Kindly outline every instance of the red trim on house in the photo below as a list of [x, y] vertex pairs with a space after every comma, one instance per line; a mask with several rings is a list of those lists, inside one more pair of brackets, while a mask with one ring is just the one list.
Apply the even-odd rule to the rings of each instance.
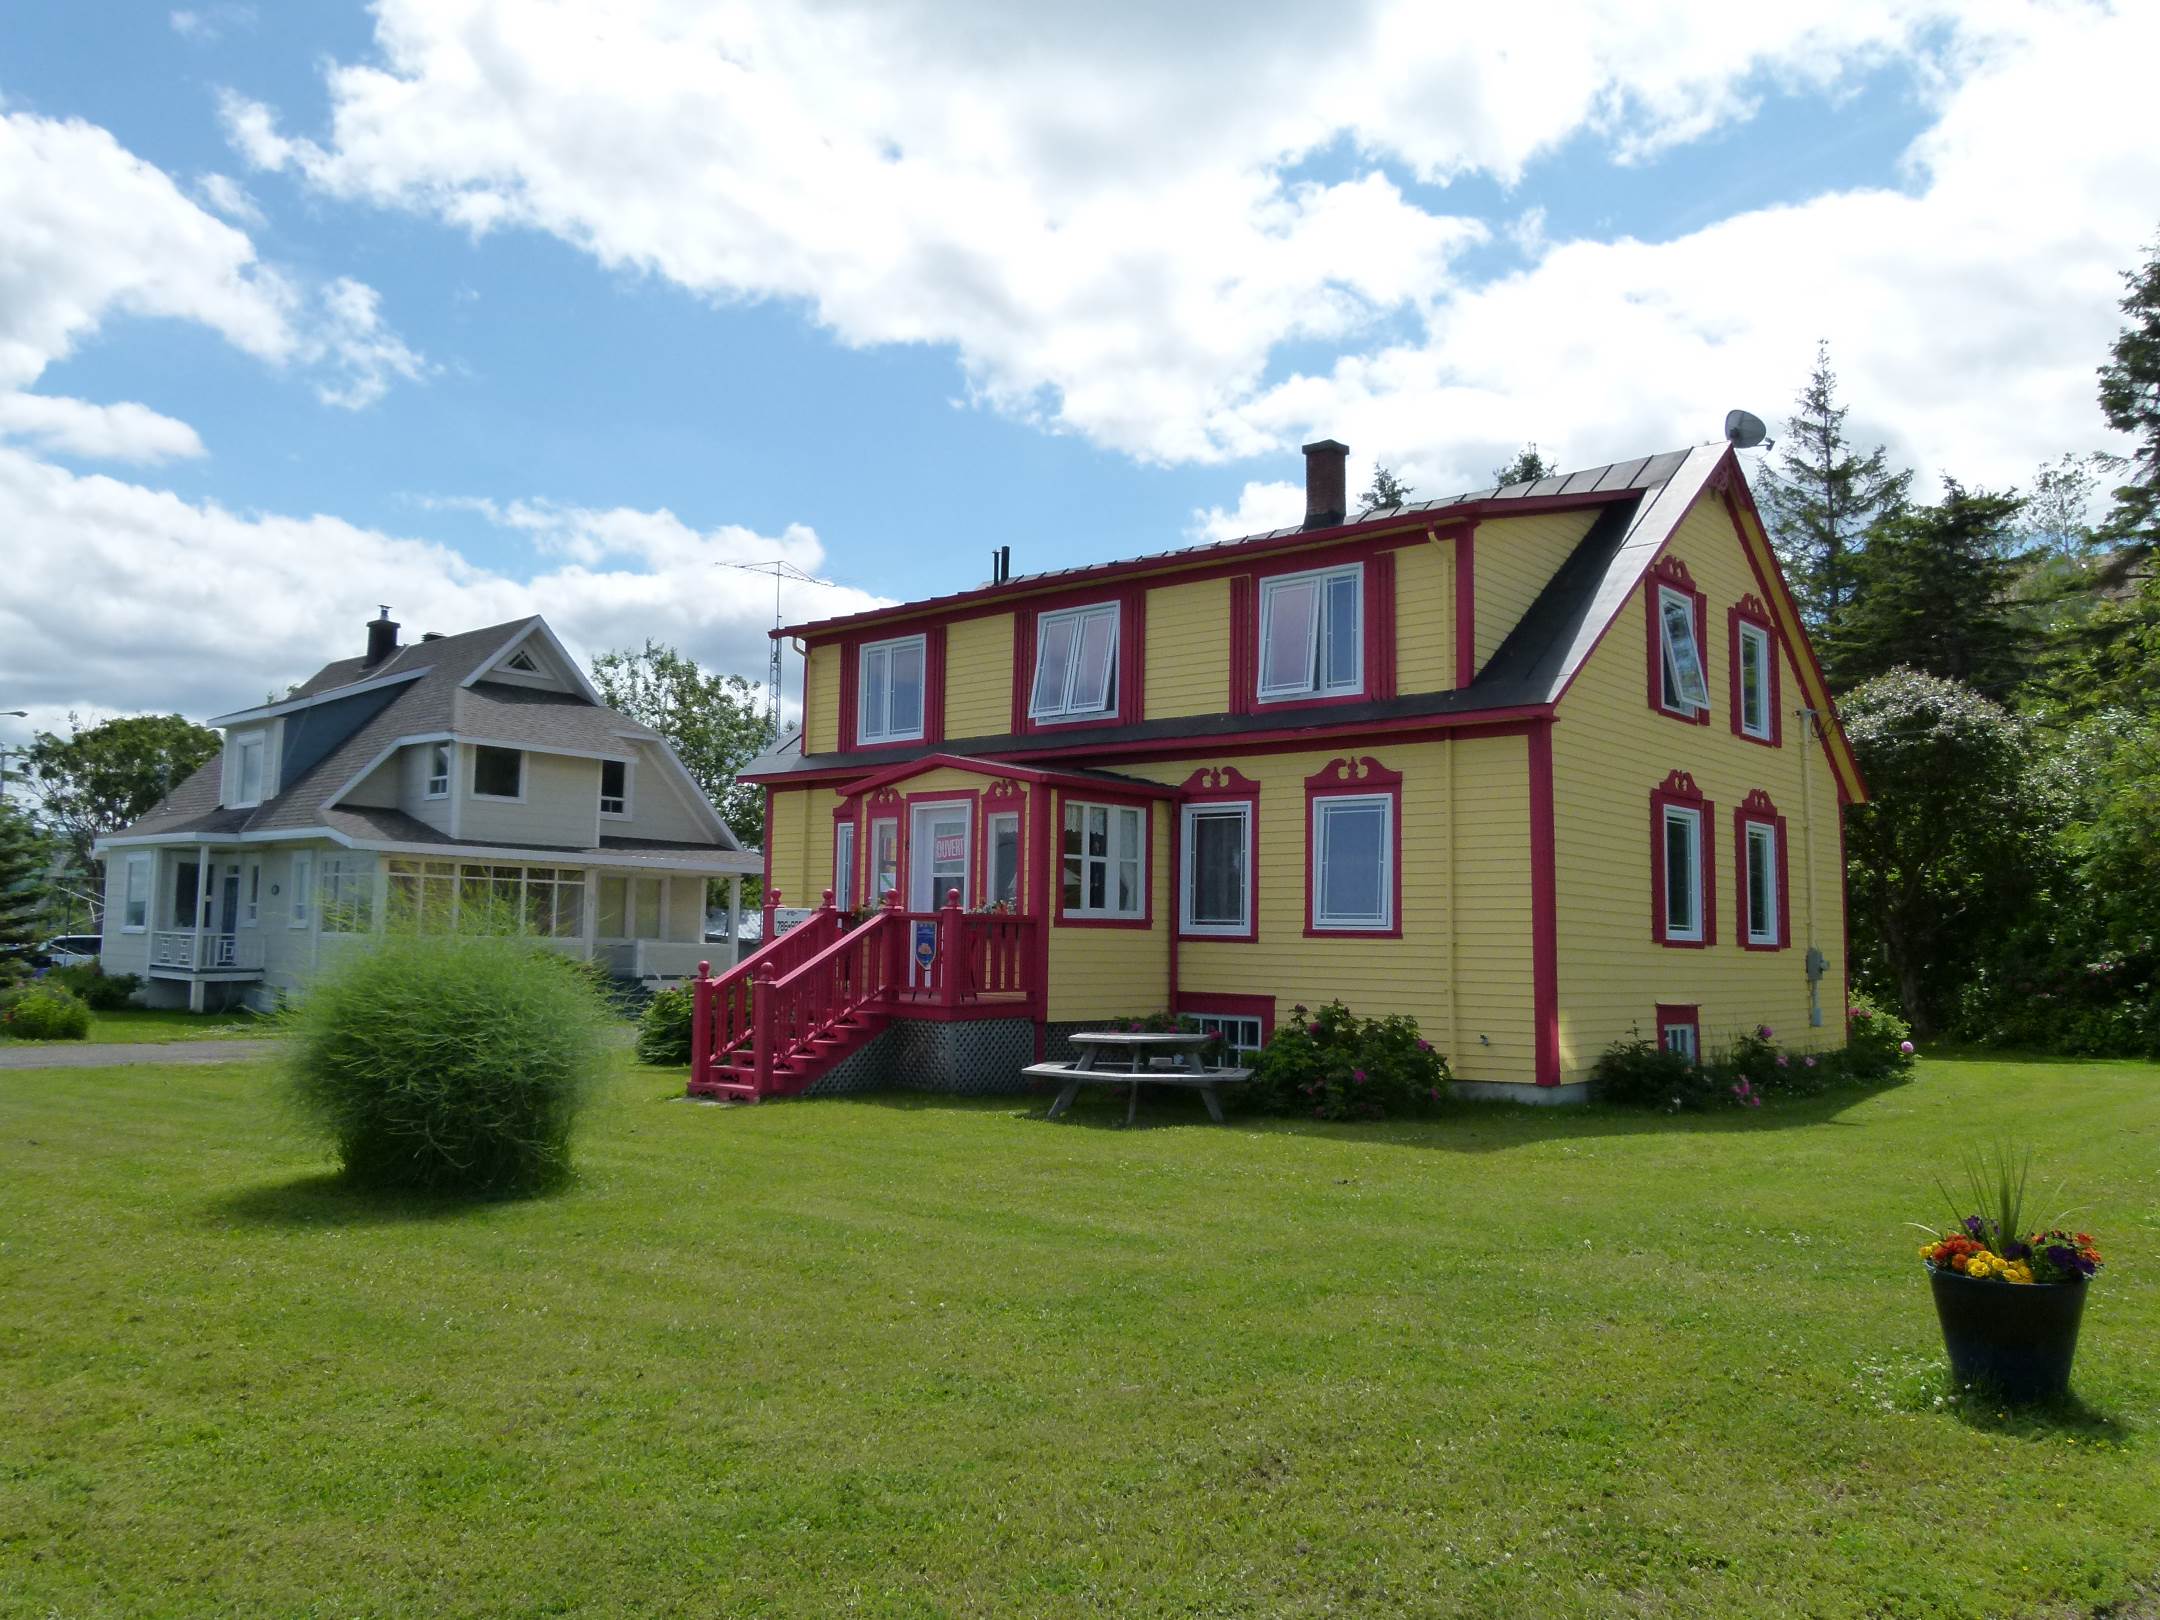
[[[1059, 868], [1051, 896], [1053, 922], [1060, 927], [1147, 930], [1154, 926], [1152, 903], [1158, 874], [1154, 871], [1152, 825], [1156, 795], [1091, 786], [1084, 788], [1057, 788], [1055, 822], [1059, 844]], [[1143, 810], [1141, 877], [1143, 911], [1139, 917], [1067, 916], [1063, 908], [1062, 859], [1062, 832], [1065, 806], [1070, 802], [1131, 806]]]
[[[937, 744], [943, 740], [946, 631], [942, 625], [927, 623], [876, 634], [843, 638], [840, 649], [842, 663], [840, 687], [839, 752], [870, 752]], [[922, 709], [922, 736], [866, 743], [859, 738], [861, 657], [864, 647], [909, 639], [918, 634], [924, 638]]]
[[1377, 552], [1367, 565], [1366, 597], [1371, 610], [1367, 630], [1368, 642], [1366, 653], [1368, 696], [1378, 700], [1392, 699], [1397, 694], [1396, 557], [1393, 549]]
[[[1033, 598], [1015, 612], [1011, 715], [1013, 735], [1033, 735], [1107, 723], [1134, 724], [1145, 715], [1145, 586], [1118, 589], [1071, 590]], [[1039, 620], [1043, 615], [1095, 606], [1114, 606], [1117, 610], [1117, 640], [1114, 707], [1108, 715], [1093, 714], [1069, 720], [1036, 721], [1030, 713], [1039, 645]]]
[[[987, 777], [1088, 788], [1096, 786], [1095, 780], [1077, 772], [1039, 769], [1015, 762], [939, 752], [863, 774], [838, 790], [845, 796], [857, 796], [907, 780], [933, 769], [953, 769]], [[1130, 795], [1175, 798], [1176, 788], [1134, 780], [1115, 789]], [[815, 778], [789, 777], [780, 784], [784, 787], [827, 779], [827, 773], [819, 773]], [[835, 775], [854, 775], [850, 772], [835, 771]]]
[[923, 705], [923, 743], [934, 745], [943, 742], [947, 663], [946, 656], [947, 637], [945, 625], [933, 626], [926, 634]]
[[1557, 978], [1557, 928], [1555, 798], [1551, 724], [1533, 725], [1527, 739], [1529, 790], [1529, 825], [1533, 963], [1533, 1031], [1536, 1083], [1541, 1086], [1556, 1086], [1561, 1078]]
[[831, 851], [833, 865], [837, 866], [838, 833], [841, 826], [850, 827], [854, 839], [846, 892], [842, 893], [836, 880], [834, 887], [837, 907], [844, 911], [852, 910], [858, 903], [857, 895], [862, 886], [861, 870], [862, 866], [861, 833], [858, 823], [859, 802], [843, 801], [831, 811], [833, 827]]
[[1119, 712], [1122, 723], [1133, 724], [1142, 721], [1146, 713], [1146, 625], [1148, 589], [1144, 586], [1137, 586], [1129, 591], [1120, 626]]
[[1016, 911], [1025, 914], [1027, 860], [1029, 852], [1027, 803], [1028, 789], [1016, 778], [1002, 777], [982, 790], [978, 806], [977, 843], [981, 855], [974, 863], [974, 904], [983, 908], [995, 903], [990, 891], [991, 842], [988, 823], [994, 815], [1016, 814]]
[[[1735, 737], [1764, 746], [1779, 748], [1782, 742], [1781, 637], [1769, 609], [1761, 599], [1749, 593], [1728, 610], [1728, 649], [1730, 728]], [[1765, 633], [1768, 668], [1764, 697], [1767, 708], [1768, 736], [1758, 736], [1743, 729], [1742, 625], [1750, 625]]]
[[1657, 1045], [1661, 1050], [1665, 1049], [1665, 1032], [1668, 1027], [1689, 1027], [1694, 1033], [1694, 1057], [1699, 1063], [1703, 1057], [1699, 1004], [1655, 1004], [1654, 1014]]
[[[1196, 769], [1180, 787], [1176, 816], [1172, 824], [1172, 880], [1174, 887], [1173, 940], [1222, 943], [1252, 943], [1258, 940], [1258, 914], [1261, 892], [1259, 874], [1260, 835], [1258, 810], [1261, 784], [1231, 766]], [[1182, 861], [1185, 812], [1187, 805], [1242, 803], [1248, 807], [1247, 924], [1241, 932], [1229, 933], [1214, 930], [1188, 931], [1183, 913], [1186, 896]]]
[[[1304, 828], [1305, 852], [1305, 938], [1385, 939], [1402, 937], [1402, 775], [1368, 755], [1336, 758], [1305, 780]], [[1316, 847], [1317, 801], [1330, 797], [1384, 795], [1391, 799], [1390, 926], [1379, 929], [1316, 926]]]
[[[972, 842], [978, 819], [980, 789], [940, 789], [923, 791], [902, 795], [905, 812], [902, 822], [901, 845], [900, 891], [904, 901], [913, 902], [912, 834], [915, 811], [918, 805], [965, 804], [966, 822]], [[964, 905], [967, 890], [974, 887], [974, 867], [979, 864], [979, 847], [969, 851], [970, 870], [962, 896]], [[937, 910], [946, 905], [946, 894], [932, 893], [929, 907], [908, 909]]]
[[1477, 525], [1472, 524], [1454, 538], [1455, 572], [1454, 596], [1456, 687], [1461, 688], [1471, 685], [1476, 676], [1475, 631], [1476, 620], [1475, 545]]
[[[1701, 949], [1716, 945], [1717, 910], [1715, 900], [1714, 803], [1705, 797], [1688, 772], [1675, 769], [1650, 796], [1652, 909], [1652, 941], [1670, 948]], [[1699, 811], [1702, 925], [1699, 939], [1690, 940], [1667, 938], [1664, 810], [1671, 805]]]
[[1257, 683], [1257, 593], [1255, 579], [1250, 574], [1237, 574], [1230, 580], [1230, 640], [1228, 710], [1233, 715], [1247, 715], [1254, 712]]
[[[1779, 814], [1765, 791], [1758, 789], [1751, 791], [1733, 813], [1736, 871], [1737, 941], [1744, 950], [1769, 952], [1787, 949], [1791, 944], [1786, 818]], [[1775, 898], [1777, 937], [1774, 943], [1762, 944], [1752, 942], [1751, 917], [1750, 853], [1746, 829], [1752, 824], [1773, 829], [1776, 889]]]
[[761, 886], [761, 902], [772, 893], [773, 837], [773, 796], [768, 790], [763, 810], [763, 836]]
[[1664, 700], [1662, 653], [1663, 635], [1661, 601], [1663, 592], [1668, 589], [1691, 599], [1698, 661], [1702, 668], [1707, 696], [1707, 596], [1697, 588], [1683, 560], [1663, 555], [1648, 570], [1643, 588], [1647, 625], [1648, 702], [1653, 711], [1689, 724], [1708, 726], [1709, 710], [1679, 710], [1668, 706]]
[[[1033, 860], [1025, 869], [1029, 874], [1023, 889], [1023, 914], [1047, 918], [1053, 903], [1052, 876], [1054, 859], [1052, 821], [1054, 793], [1039, 788], [1030, 795], [1029, 837]], [[1035, 962], [1035, 1061], [1043, 1061], [1047, 1049], [1046, 1020], [1049, 1002], [1050, 928], [1039, 923], [1033, 931]]]
[[861, 857], [865, 869], [864, 894], [866, 904], [882, 903], [883, 895], [874, 891], [876, 831], [879, 825], [890, 821], [894, 827], [894, 891], [905, 901], [907, 822], [905, 803], [900, 792], [885, 788], [862, 801], [861, 817], [864, 830]]
[[1252, 995], [1206, 992], [1186, 992], [1173, 996], [1172, 1007], [1177, 1014], [1206, 1014], [1229, 1017], [1251, 1017], [1259, 1020], [1263, 1045], [1273, 1036], [1276, 1019], [1276, 997], [1269, 995]]

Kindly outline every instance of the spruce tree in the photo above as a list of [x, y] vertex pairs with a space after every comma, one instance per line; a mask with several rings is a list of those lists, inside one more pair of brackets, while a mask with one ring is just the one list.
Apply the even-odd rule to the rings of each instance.
[[38, 916], [42, 898], [42, 875], [48, 862], [48, 851], [27, 814], [10, 802], [0, 799], [0, 947], [34, 943], [38, 929]]
[[2111, 427], [2134, 438], [2128, 482], [2114, 490], [2114, 508], [2102, 532], [2104, 538], [2142, 558], [2160, 544], [2160, 243], [2156, 243], [2147, 262], [2137, 271], [2123, 273], [2128, 290], [2119, 307], [2129, 319], [2112, 345], [2110, 361], [2100, 369], [2100, 404]]
[[1843, 691], [1900, 667], [1968, 685], [1992, 701], [2003, 702], [2025, 672], [2032, 635], [2028, 617], [2014, 599], [2016, 526], [2026, 504], [2020, 495], [1967, 489], [1947, 479], [1944, 499], [1938, 505], [1909, 508], [1879, 522], [1854, 563], [1852, 588], [1832, 625], [1827, 660], [1833, 685]]
[[1494, 470], [1495, 485], [1502, 488], [1519, 483], [1533, 482], [1553, 475], [1559, 470], [1553, 461], [1541, 454], [1535, 441], [1529, 443], [1509, 462]]
[[1891, 470], [1881, 444], [1864, 457], [1856, 454], [1845, 437], [1844, 424], [1849, 407], [1838, 404], [1827, 339], [1819, 343], [1815, 370], [1797, 398], [1774, 464], [1765, 461], [1758, 478], [1758, 490], [1770, 535], [1811, 630], [1833, 627], [1853, 591], [1855, 561], [1871, 525], [1903, 508], [1912, 473]]
[[1391, 469], [1376, 465], [1372, 486], [1361, 496], [1356, 516], [1362, 518], [1378, 512], [1397, 509], [1404, 505], [1414, 490], [1404, 484]]

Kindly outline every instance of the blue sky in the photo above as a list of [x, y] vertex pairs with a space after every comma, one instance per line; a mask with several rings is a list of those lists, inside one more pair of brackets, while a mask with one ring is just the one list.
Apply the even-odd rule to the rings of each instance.
[[[802, 595], [800, 613], [965, 586], [1004, 543], [1021, 569], [1069, 565], [1280, 521], [1294, 502], [1300, 440], [1333, 433], [1433, 495], [1469, 485], [1526, 438], [1579, 465], [1713, 437], [1728, 405], [1781, 419], [1822, 335], [1832, 339], [1858, 428], [1921, 467], [1999, 483], [2104, 440], [2089, 395], [2121, 270], [2160, 216], [2160, 186], [2132, 121], [2096, 128], [2077, 70], [2152, 42], [2139, 13], [1911, 6], [1740, 28], [1716, 9], [1676, 3], [1664, 21], [1559, 2], [1546, 31], [1581, 41], [1542, 60], [1504, 38], [1410, 38], [1416, 10], [1343, 14], [1391, 42], [1311, 56], [1304, 11], [1245, 8], [1247, 39], [1157, 16], [1109, 38], [1017, 39], [965, 4], [779, 14], [737, 39], [705, 9], [571, 7], [548, 18], [528, 0], [380, 6], [162, 5], [13, 7], [0, 110], [33, 145], [15, 180], [30, 215], [98, 209], [120, 151], [170, 179], [173, 246], [127, 264], [132, 221], [75, 261], [71, 226], [3, 298], [72, 312], [64, 337], [33, 334], [0, 392], [154, 411], [167, 453], [56, 432], [1, 437], [0, 516], [43, 555], [0, 652], [0, 702], [56, 717], [168, 704], [209, 713], [343, 653], [368, 602], [391, 599], [409, 621], [542, 609], [586, 652], [649, 633], [753, 674], [770, 595], [709, 562], [783, 552], [849, 589]], [[1996, 108], [2018, 104], [2056, 148], [2007, 154]], [[2009, 239], [2021, 187], [2067, 216]], [[372, 290], [361, 317], [332, 319], [336, 287]]]

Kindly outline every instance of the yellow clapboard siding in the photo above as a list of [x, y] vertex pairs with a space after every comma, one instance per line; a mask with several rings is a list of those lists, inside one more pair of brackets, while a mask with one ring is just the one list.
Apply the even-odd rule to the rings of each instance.
[[805, 659], [803, 708], [810, 752], [822, 753], [836, 751], [839, 746], [839, 696], [842, 650], [837, 642], [810, 646]]
[[[1085, 926], [1051, 926], [1046, 1019], [1052, 1022], [1082, 1021], [1163, 1010], [1167, 1004], [1169, 933], [1167, 907], [1175, 889], [1169, 874], [1171, 806], [1159, 803], [1152, 806], [1148, 866], [1145, 878], [1150, 893], [1152, 925], [1146, 928]], [[1059, 882], [1057, 855], [1052, 849], [1051, 885]], [[1052, 838], [1059, 837], [1053, 818]]]
[[833, 853], [832, 814], [840, 799], [831, 789], [774, 790], [771, 795], [770, 853], [772, 881], [788, 906], [814, 906], [832, 882]]
[[953, 621], [947, 632], [945, 688], [945, 736], [954, 739], [1001, 736], [1011, 732], [1012, 663], [1014, 648], [1014, 615], [1007, 613]]
[[1229, 706], [1230, 588], [1228, 579], [1220, 578], [1149, 589], [1146, 604], [1145, 676], [1147, 685], [1145, 712], [1148, 719], [1225, 712]]
[[1475, 667], [1481, 669], [1591, 526], [1597, 512], [1588, 509], [1480, 522], [1474, 543]]
[[[1706, 673], [1712, 708], [1709, 726], [1693, 726], [1650, 710], [1646, 692], [1648, 634], [1642, 587], [1632, 595], [1562, 701], [1554, 733], [1561, 1078], [1583, 1079], [1605, 1046], [1638, 1028], [1651, 1035], [1657, 1003], [1699, 1005], [1704, 1044], [1714, 1050], [1740, 1031], [1768, 1023], [1781, 1043], [1801, 1048], [1841, 1044], [1845, 951], [1838, 799], [1821, 745], [1804, 741], [1793, 711], [1801, 702], [1797, 671], [1781, 643], [1782, 746], [1774, 750], [1734, 735], [1730, 722], [1729, 607], [1760, 588], [1719, 496], [1707, 495], [1682, 523], [1666, 553], [1683, 561], [1707, 600]], [[1717, 944], [1699, 950], [1667, 947], [1652, 942], [1650, 794], [1674, 768], [1688, 771], [1712, 803], [1710, 870], [1715, 890]], [[1781, 952], [1743, 950], [1731, 812], [1751, 790], [1766, 791], [1787, 821], [1791, 947]], [[1824, 1027], [1809, 1028], [1805, 955], [1811, 936], [1829, 961], [1822, 985]], [[1811, 850], [1814, 874], [1811, 930], [1807, 876]]]
[[1453, 689], [1455, 679], [1454, 542], [1424, 542], [1395, 552], [1396, 586], [1397, 691], [1404, 694]]

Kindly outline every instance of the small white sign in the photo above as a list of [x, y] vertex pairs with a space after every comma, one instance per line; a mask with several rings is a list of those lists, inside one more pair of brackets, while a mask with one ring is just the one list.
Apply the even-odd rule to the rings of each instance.
[[806, 921], [815, 914], [811, 908], [779, 907], [774, 910], [774, 934], [776, 938], [788, 932]]

